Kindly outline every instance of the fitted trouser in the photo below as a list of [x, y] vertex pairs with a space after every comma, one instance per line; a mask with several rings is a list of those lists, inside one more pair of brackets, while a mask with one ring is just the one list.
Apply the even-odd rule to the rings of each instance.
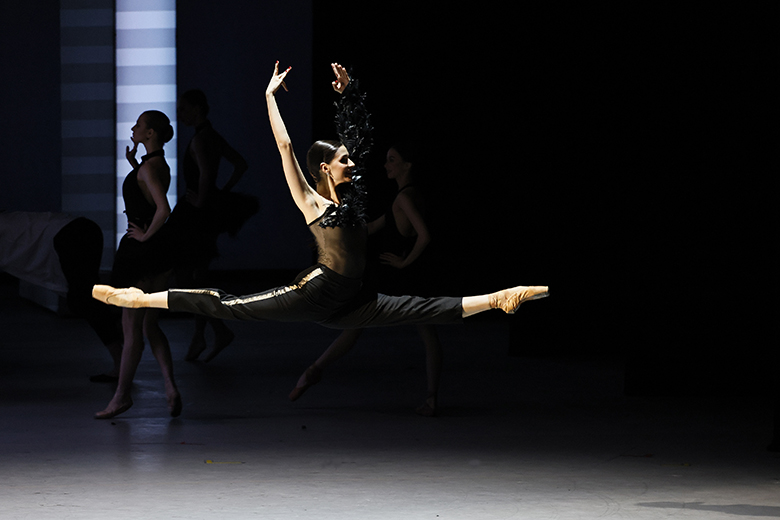
[[333, 329], [345, 329], [415, 324], [445, 324], [461, 322], [462, 316], [462, 299], [451, 297], [424, 298], [413, 296], [390, 296], [365, 292], [359, 279], [347, 278], [321, 265], [315, 266], [300, 274], [292, 284], [255, 294], [243, 296], [233, 296], [216, 289], [169, 289], [168, 294], [168, 309], [175, 312], [188, 312], [223, 319], [293, 322], [313, 322]]

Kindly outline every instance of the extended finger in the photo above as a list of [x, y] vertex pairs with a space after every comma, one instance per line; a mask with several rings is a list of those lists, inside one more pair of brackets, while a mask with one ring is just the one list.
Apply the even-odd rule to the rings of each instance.
[[281, 81], [281, 85], [284, 89], [284, 90], [289, 92], [289, 91], [284, 80], [284, 79], [291, 69], [293, 67], [289, 66], [285, 71], [278, 75]]

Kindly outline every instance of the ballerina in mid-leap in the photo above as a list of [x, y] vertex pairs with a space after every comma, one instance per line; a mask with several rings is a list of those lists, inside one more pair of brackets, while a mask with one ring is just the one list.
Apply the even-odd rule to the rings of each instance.
[[340, 64], [331, 64], [336, 78], [331, 85], [340, 95], [337, 121], [340, 141], [316, 141], [307, 153], [307, 165], [316, 187], [309, 186], [294, 154], [292, 144], [276, 102], [276, 93], [292, 68], [279, 72], [278, 61], [266, 90], [266, 99], [271, 127], [281, 156], [282, 166], [292, 198], [304, 217], [319, 249], [318, 263], [303, 272], [289, 285], [250, 295], [234, 296], [217, 289], [174, 289], [148, 294], [136, 288], [117, 289], [103, 285], [95, 285], [92, 296], [106, 303], [129, 308], [153, 307], [193, 313], [222, 319], [265, 320], [288, 322], [310, 321], [333, 329], [349, 329], [407, 324], [438, 324], [459, 323], [463, 318], [492, 309], [499, 309], [512, 315], [523, 302], [548, 296], [548, 286], [520, 286], [478, 296], [446, 297], [389, 296], [370, 292], [363, 287], [362, 278], [366, 263], [367, 233], [364, 208], [364, 194], [360, 176], [361, 164], [371, 144], [369, 117], [356, 84]]

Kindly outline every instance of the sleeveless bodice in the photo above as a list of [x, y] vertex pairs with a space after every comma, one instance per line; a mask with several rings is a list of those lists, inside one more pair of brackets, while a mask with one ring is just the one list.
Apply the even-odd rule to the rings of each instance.
[[[137, 225], [142, 228], [146, 228], [151, 222], [154, 216], [157, 207], [147, 201], [139, 185], [137, 178], [139, 167], [135, 169], [126, 176], [122, 186], [122, 191], [125, 207], [125, 212], [129, 221]], [[164, 154], [163, 148], [142, 157], [141, 165], [150, 158], [159, 156], [163, 158]]]
[[318, 224], [330, 211], [326, 210], [322, 215], [309, 224], [309, 228], [315, 238], [318, 250], [318, 262], [343, 276], [351, 278], [358, 278], [363, 275], [366, 265], [366, 255], [367, 229], [365, 225], [358, 224], [351, 226], [322, 227]]

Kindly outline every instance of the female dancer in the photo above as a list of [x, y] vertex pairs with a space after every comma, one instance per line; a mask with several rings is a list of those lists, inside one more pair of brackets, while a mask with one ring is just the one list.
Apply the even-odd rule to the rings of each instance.
[[292, 284], [252, 295], [235, 297], [214, 289], [176, 289], [148, 294], [137, 288], [117, 289], [109, 286], [95, 285], [92, 296], [107, 303], [130, 308], [167, 308], [175, 311], [196, 313], [221, 318], [248, 320], [311, 321], [330, 328], [345, 329], [424, 323], [439, 324], [459, 322], [464, 318], [493, 308], [513, 314], [523, 302], [548, 296], [548, 288], [543, 286], [521, 286], [489, 294], [459, 298], [451, 297], [424, 298], [413, 296], [388, 296], [364, 291], [361, 278], [365, 267], [367, 233], [362, 210], [362, 197], [355, 159], [361, 160], [370, 141], [359, 130], [368, 126], [368, 117], [362, 105], [362, 100], [344, 68], [337, 64], [332, 65], [336, 79], [331, 85], [341, 94], [339, 118], [341, 141], [316, 141], [307, 154], [307, 166], [316, 183], [316, 189], [308, 184], [294, 154], [291, 142], [274, 97], [291, 69], [278, 73], [278, 62], [265, 93], [271, 126], [281, 156], [283, 169], [293, 200], [305, 218], [319, 248], [319, 263], [301, 273]]
[[[116, 251], [111, 282], [119, 287], [137, 286], [150, 291], [164, 290], [172, 264], [171, 238], [164, 224], [171, 211], [166, 196], [170, 183], [170, 169], [164, 158], [163, 145], [173, 138], [173, 129], [167, 116], [160, 111], [148, 111], [141, 114], [132, 130], [133, 149], [126, 147], [126, 157], [133, 168], [124, 181], [122, 188], [129, 228]], [[144, 348], [144, 335], [149, 341], [151, 349], [162, 370], [170, 414], [175, 417], [181, 413], [181, 398], [175, 382], [170, 348], [167, 339], [158, 324], [159, 309], [129, 309], [125, 308], [122, 315], [124, 341], [116, 392], [106, 408], [94, 415], [98, 419], [107, 419], [124, 412], [132, 406], [131, 391], [132, 382]], [[143, 144], [147, 152], [139, 165], [136, 159], [137, 144]]]
[[[214, 128], [208, 118], [209, 110], [208, 100], [202, 91], [195, 89], [181, 95], [178, 106], [179, 121], [186, 125], [195, 127], [195, 134], [189, 142], [183, 160], [183, 175], [186, 186], [186, 195], [178, 202], [171, 215], [169, 222], [177, 234], [180, 247], [176, 273], [177, 282], [185, 287], [197, 287], [202, 284], [211, 260], [217, 256], [217, 239], [220, 233], [229, 229], [233, 234], [248, 216], [256, 212], [257, 200], [252, 197], [229, 193], [247, 170], [247, 162]], [[194, 361], [206, 348], [205, 331], [207, 323], [211, 325], [215, 334], [215, 343], [211, 351], [204, 360], [210, 360], [235, 339], [233, 332], [219, 319], [196, 316], [194, 333], [185, 360]], [[219, 170], [219, 164], [223, 156], [233, 167], [233, 172], [221, 190], [217, 187], [216, 182]], [[228, 216], [237, 216], [240, 220], [233, 222], [225, 221]]]
[[[396, 182], [398, 191], [389, 211], [368, 224], [369, 235], [384, 230], [384, 246], [388, 251], [378, 256], [381, 264], [388, 267], [373, 276], [381, 291], [388, 294], [409, 294], [422, 284], [421, 258], [431, 239], [431, 234], [425, 219], [425, 206], [421, 190], [414, 184], [413, 173], [414, 153], [405, 142], [395, 145], [388, 150], [385, 165], [388, 178]], [[442, 363], [442, 348], [435, 326], [428, 324], [417, 324], [417, 329], [426, 349], [426, 368], [428, 383], [428, 391], [424, 403], [415, 410], [417, 414], [430, 417], [436, 414], [437, 397]], [[342, 332], [319, 358], [301, 376], [289, 397], [293, 401], [297, 400], [310, 386], [320, 381], [324, 369], [352, 349], [362, 334], [362, 329], [350, 329]]]

